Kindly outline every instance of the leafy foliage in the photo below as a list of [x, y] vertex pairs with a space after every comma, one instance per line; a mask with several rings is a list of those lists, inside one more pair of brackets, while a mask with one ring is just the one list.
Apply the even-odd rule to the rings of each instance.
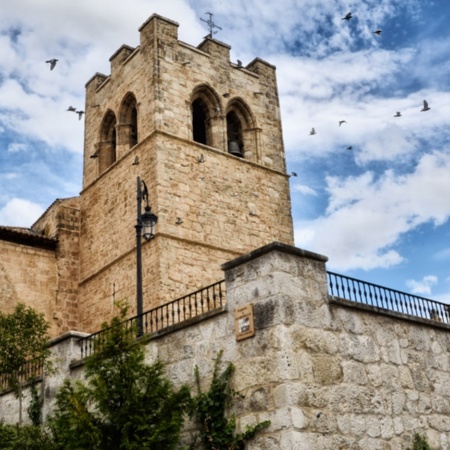
[[238, 450], [243, 449], [246, 441], [254, 437], [258, 431], [269, 426], [271, 421], [265, 421], [252, 426], [247, 426], [245, 432], [238, 434], [235, 433], [236, 425], [236, 420], [234, 415], [227, 419], [226, 412], [231, 405], [235, 393], [230, 387], [229, 380], [234, 370], [233, 364], [229, 362], [221, 374], [219, 371], [223, 352], [219, 352], [215, 360], [213, 375], [210, 388], [207, 392], [202, 393], [200, 387], [200, 379], [198, 367], [194, 370], [199, 393], [195, 399], [192, 414], [199, 423], [200, 431], [200, 438], [205, 449], [212, 450]]
[[58, 450], [53, 441], [52, 437], [45, 431], [41, 427], [32, 425], [23, 426], [15, 425], [7, 425], [0, 422], [0, 449], [5, 450]]
[[183, 413], [187, 410], [190, 400], [189, 390], [185, 386], [176, 392], [163, 374], [163, 366], [160, 361], [148, 366], [144, 360], [144, 340], [136, 341], [136, 330], [130, 333], [120, 322], [126, 317], [126, 308], [122, 306], [120, 316], [113, 319], [110, 327], [103, 325], [105, 339], [85, 362], [85, 382], [65, 383], [57, 395], [55, 411], [49, 423], [55, 438], [64, 450], [79, 450], [88, 448], [113, 450], [176, 449], [183, 421]]
[[413, 443], [413, 450], [431, 450], [431, 449], [425, 436], [423, 436], [419, 433], [415, 433]]
[[39, 394], [35, 383], [32, 383], [30, 388], [31, 398], [30, 404], [28, 410], [28, 414], [31, 421], [33, 425], [38, 426], [41, 424], [41, 412], [43, 401]]
[[[29, 381], [29, 377], [27, 373], [21, 370], [27, 362], [37, 358], [41, 358], [46, 361], [51, 353], [47, 345], [49, 340], [48, 331], [49, 325], [45, 319], [44, 315], [23, 304], [18, 304], [13, 313], [7, 314], [0, 312], [0, 373], [4, 378], [6, 384], [18, 395], [21, 383]], [[30, 373], [30, 378], [34, 375]]]

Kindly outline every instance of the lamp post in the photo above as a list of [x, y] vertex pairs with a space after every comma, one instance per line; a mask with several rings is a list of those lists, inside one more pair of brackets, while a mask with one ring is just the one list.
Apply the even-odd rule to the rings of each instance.
[[[155, 236], [155, 229], [158, 218], [151, 210], [148, 199], [148, 190], [144, 181], [137, 177], [137, 223], [135, 227], [136, 231], [136, 263], [137, 273], [136, 282], [137, 280], [136, 293], [138, 325], [137, 335], [142, 337], [143, 331], [143, 305], [142, 282], [142, 235], [146, 241], [152, 240]], [[142, 215], [142, 202], [144, 199], [146, 203], [145, 211]]]

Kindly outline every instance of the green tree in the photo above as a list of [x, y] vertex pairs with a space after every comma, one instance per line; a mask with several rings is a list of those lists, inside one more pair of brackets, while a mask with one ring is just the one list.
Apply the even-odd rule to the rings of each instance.
[[5, 450], [58, 450], [53, 441], [52, 437], [42, 427], [33, 425], [27, 425], [23, 426], [6, 424], [0, 423], [0, 449]]
[[0, 312], [0, 373], [3, 379], [4, 386], [12, 389], [19, 399], [19, 423], [22, 423], [22, 386], [32, 380], [35, 376], [35, 372], [29, 369], [31, 364], [39, 365], [49, 362], [50, 350], [48, 346], [49, 337], [48, 332], [49, 325], [42, 313], [38, 313], [33, 309], [22, 304], [18, 304], [13, 313], [7, 314]]
[[[245, 442], [254, 437], [258, 431], [270, 425], [270, 421], [265, 421], [252, 426], [247, 426], [243, 433], [236, 433], [236, 420], [234, 414], [227, 418], [227, 412], [231, 405], [236, 394], [231, 388], [229, 384], [230, 377], [234, 371], [234, 367], [232, 363], [228, 363], [222, 373], [218, 372], [223, 352], [219, 352], [214, 365], [213, 376], [209, 390], [206, 392], [201, 392], [200, 385], [200, 379], [198, 367], [194, 370], [199, 394], [194, 399], [191, 413], [198, 423], [199, 429], [199, 436], [204, 448], [208, 450], [239, 450], [245, 448]], [[196, 448], [194, 443], [191, 448]]]
[[170, 450], [177, 447], [183, 422], [183, 415], [190, 403], [190, 395], [187, 388], [183, 387], [176, 391], [164, 376], [162, 363], [158, 361], [151, 365], [145, 364], [144, 339], [136, 341], [136, 330], [127, 329], [122, 323], [127, 313], [126, 307], [121, 307], [120, 315], [112, 320], [110, 326], [103, 325], [102, 341], [97, 343], [94, 354], [86, 359], [84, 368], [85, 380], [74, 383], [67, 381], [57, 395], [55, 411], [49, 421], [49, 426], [61, 449], [68, 450], [94, 449], [113, 450], [143, 450], [147, 449]]

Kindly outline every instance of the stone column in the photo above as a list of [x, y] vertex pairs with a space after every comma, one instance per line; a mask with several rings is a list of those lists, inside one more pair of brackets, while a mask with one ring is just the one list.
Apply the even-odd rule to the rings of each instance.
[[63, 383], [65, 379], [81, 378], [82, 364], [79, 365], [79, 371], [71, 368], [71, 364], [77, 361], [81, 363], [81, 349], [78, 340], [89, 335], [87, 333], [75, 332], [72, 331], [50, 341], [51, 352], [52, 372], [45, 374], [41, 385], [42, 389], [44, 402], [42, 408], [42, 415], [44, 422], [48, 414], [52, 412], [54, 404], [54, 400], [56, 395]]

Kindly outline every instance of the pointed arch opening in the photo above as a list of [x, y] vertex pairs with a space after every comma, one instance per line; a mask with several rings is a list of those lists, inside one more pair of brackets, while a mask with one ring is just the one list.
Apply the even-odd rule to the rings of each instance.
[[219, 147], [220, 138], [218, 130], [220, 127], [220, 117], [218, 113], [221, 109], [219, 96], [208, 85], [201, 85], [193, 90], [191, 97], [192, 139], [196, 142], [213, 147]]
[[232, 155], [248, 159], [255, 159], [256, 155], [256, 138], [255, 121], [249, 107], [240, 99], [233, 99], [227, 107], [226, 119], [227, 135], [227, 151]]
[[235, 111], [231, 111], [226, 114], [227, 131], [228, 151], [229, 153], [239, 157], [244, 157], [244, 144], [242, 130], [242, 125], [241, 121]]
[[207, 145], [208, 144], [207, 139], [208, 113], [208, 109], [206, 104], [201, 98], [197, 98], [192, 104], [192, 118], [193, 140], [196, 142]]
[[100, 145], [100, 153], [99, 157], [100, 161], [100, 171], [102, 172], [116, 161], [117, 157], [116, 150], [117, 152], [117, 146], [116, 125], [117, 123], [115, 114], [110, 110], [105, 114], [102, 124], [101, 128]]
[[119, 114], [120, 122], [120, 136], [119, 140], [120, 144], [125, 146], [127, 150], [138, 144], [138, 114], [136, 97], [132, 93], [128, 93], [125, 97], [120, 108], [120, 116]]

